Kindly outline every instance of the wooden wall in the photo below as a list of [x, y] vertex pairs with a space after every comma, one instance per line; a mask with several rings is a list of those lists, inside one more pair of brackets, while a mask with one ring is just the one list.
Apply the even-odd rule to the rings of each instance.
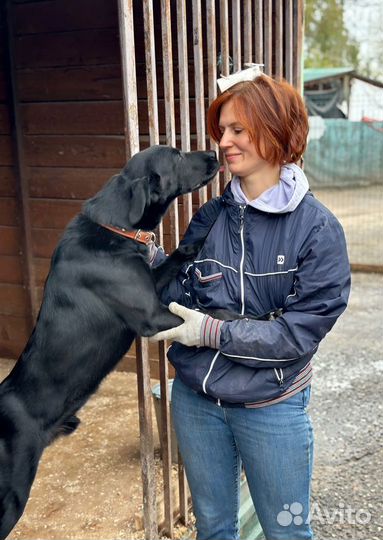
[[[36, 292], [38, 306], [41, 301], [44, 282], [49, 270], [50, 258], [65, 226], [80, 209], [83, 201], [94, 194], [125, 162], [124, 122], [117, 3], [113, 0], [11, 0], [10, 5], [10, 29], [14, 64], [13, 75], [6, 61], [9, 43], [4, 18], [0, 32], [2, 43], [0, 61], [0, 330], [0, 357], [16, 358], [23, 349], [32, 327], [25, 270], [26, 258], [21, 213], [20, 179], [14, 170], [15, 156], [11, 145], [16, 139], [16, 129], [11, 137], [11, 118], [14, 109], [18, 108], [22, 151], [21, 173], [25, 185], [24, 202], [28, 211], [26, 229], [30, 235], [30, 251], [32, 286]], [[136, 2], [135, 22], [140, 134], [141, 148], [149, 146], [149, 135], [145, 72], [145, 60], [142, 6]], [[158, 75], [159, 119], [161, 142], [165, 142], [165, 114], [162, 67], [159, 63]], [[13, 76], [16, 92], [14, 101], [8, 89]], [[161, 31], [156, 33], [157, 47], [161, 48]], [[176, 99], [176, 118], [179, 127], [179, 103]], [[157, 1], [156, 10], [160, 21], [160, 5]], [[131, 358], [128, 365], [132, 368], [134, 364]], [[192, 116], [195, 109], [191, 103]]]

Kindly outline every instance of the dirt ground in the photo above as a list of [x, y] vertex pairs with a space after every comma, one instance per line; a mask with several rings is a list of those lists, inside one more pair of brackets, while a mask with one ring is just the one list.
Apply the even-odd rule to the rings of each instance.
[[[136, 384], [136, 375], [124, 372], [113, 372], [103, 383], [98, 391], [80, 412], [81, 425], [73, 435], [59, 439], [44, 452], [25, 513], [8, 539], [37, 540], [125, 539], [144, 538], [142, 527], [142, 492]], [[157, 429], [155, 431], [156, 458], [158, 491], [161, 487], [161, 464]], [[14, 362], [0, 361], [0, 379], [4, 378]]]

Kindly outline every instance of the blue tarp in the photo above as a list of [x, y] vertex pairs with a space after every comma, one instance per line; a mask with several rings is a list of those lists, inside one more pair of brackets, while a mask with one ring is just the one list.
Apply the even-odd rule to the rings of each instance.
[[311, 187], [354, 187], [366, 185], [383, 184], [383, 122], [376, 122], [369, 124], [362, 122], [353, 122], [346, 119], [325, 119], [318, 117], [310, 117], [310, 136], [308, 146], [304, 156], [304, 171], [308, 178]]

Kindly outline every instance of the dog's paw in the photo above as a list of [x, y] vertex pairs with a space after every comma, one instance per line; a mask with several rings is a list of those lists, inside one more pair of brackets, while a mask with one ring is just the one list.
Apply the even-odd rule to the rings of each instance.
[[189, 244], [181, 244], [178, 248], [178, 250], [181, 256], [182, 256], [187, 260], [191, 260], [197, 256], [202, 247], [204, 242], [200, 241], [201, 242], [196, 242]]
[[69, 435], [73, 433], [77, 428], [79, 425], [81, 421], [80, 420], [77, 416], [73, 415], [66, 419], [61, 425], [58, 430], [58, 435]]

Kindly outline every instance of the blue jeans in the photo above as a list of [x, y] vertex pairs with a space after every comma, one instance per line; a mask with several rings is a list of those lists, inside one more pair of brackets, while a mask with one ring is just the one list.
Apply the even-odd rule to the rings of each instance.
[[173, 421], [192, 496], [198, 540], [235, 540], [239, 538], [239, 525], [238, 520], [240, 476], [242, 463], [244, 468], [255, 509], [267, 540], [296, 540], [313, 538], [308, 518], [313, 456], [313, 437], [311, 424], [306, 409], [310, 396], [310, 387], [280, 403], [257, 409], [221, 407], [190, 389], [176, 377], [173, 385], [172, 396]]

